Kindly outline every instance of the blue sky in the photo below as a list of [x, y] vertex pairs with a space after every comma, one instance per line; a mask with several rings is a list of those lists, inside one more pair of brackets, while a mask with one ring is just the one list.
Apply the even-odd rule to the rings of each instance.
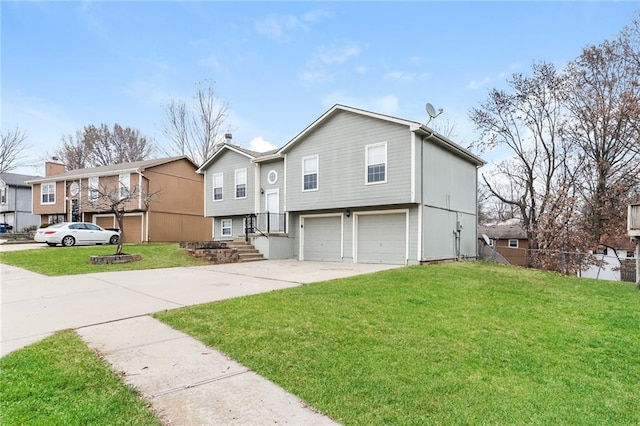
[[166, 143], [161, 131], [166, 105], [174, 98], [186, 99], [194, 93], [197, 81], [213, 80], [218, 96], [230, 104], [230, 123], [235, 143], [254, 149], [282, 146], [337, 102], [416, 121], [427, 122], [426, 101], [445, 111], [434, 123], [454, 125], [453, 139], [465, 147], [474, 139], [473, 127], [467, 118], [469, 110], [484, 100], [489, 89], [502, 86], [512, 72], [529, 72], [532, 61], [550, 61], [560, 67], [579, 55], [583, 47], [613, 38], [640, 7], [639, 2], [210, 2], [206, 1], [4, 2], [0, 3], [1, 23], [1, 73], [2, 129], [18, 126], [27, 132], [35, 167], [21, 172], [42, 173], [41, 163], [56, 149], [63, 134], [73, 134], [88, 124], [115, 123], [135, 128], [161, 145]]

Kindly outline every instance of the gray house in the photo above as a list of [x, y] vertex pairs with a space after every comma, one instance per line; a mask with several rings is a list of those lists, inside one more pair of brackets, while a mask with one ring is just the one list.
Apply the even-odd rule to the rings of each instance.
[[25, 183], [25, 181], [38, 178], [38, 176], [25, 175], [12, 173], [2, 173], [0, 176], [0, 222], [6, 226], [17, 232], [29, 227], [40, 225], [40, 216], [32, 214], [32, 194], [31, 186]]
[[[205, 215], [215, 217], [216, 237], [223, 239], [238, 236], [237, 227], [243, 232], [243, 218], [250, 212], [269, 219], [270, 226], [279, 217], [277, 228], [265, 232], [265, 220], [258, 220], [257, 233], [254, 239], [256, 247], [268, 258], [289, 257], [306, 260], [364, 263], [413, 264], [427, 261], [476, 256], [477, 217], [476, 210], [477, 168], [485, 163], [481, 159], [420, 123], [341, 105], [335, 105], [276, 152], [258, 155], [226, 144], [198, 170], [205, 175]], [[246, 169], [246, 198], [238, 197], [241, 193]]]

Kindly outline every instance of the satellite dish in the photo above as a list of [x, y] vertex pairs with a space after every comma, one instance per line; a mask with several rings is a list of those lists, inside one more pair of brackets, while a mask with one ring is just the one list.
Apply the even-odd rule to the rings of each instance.
[[438, 115], [435, 108], [434, 107], [431, 103], [427, 103], [426, 106], [426, 110], [427, 112], [431, 118], [435, 118]]
[[482, 234], [483, 241], [484, 241], [487, 246], [490, 246], [491, 244], [491, 242], [489, 238], [486, 234]]

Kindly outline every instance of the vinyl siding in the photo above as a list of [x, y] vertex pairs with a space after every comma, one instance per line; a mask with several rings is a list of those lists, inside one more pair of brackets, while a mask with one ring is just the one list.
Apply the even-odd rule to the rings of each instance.
[[[205, 213], [208, 216], [219, 217], [227, 215], [242, 215], [254, 213], [255, 205], [255, 166], [248, 157], [229, 150], [225, 150], [206, 171], [205, 189], [204, 193], [206, 206]], [[235, 169], [247, 168], [247, 184], [246, 199], [235, 199]], [[223, 197], [222, 201], [213, 201], [213, 176], [218, 173], [223, 173]]]
[[[287, 153], [286, 192], [288, 211], [295, 211], [328, 208], [340, 208], [407, 203], [411, 201], [411, 134], [409, 127], [349, 112], [343, 111], [333, 116], [290, 149]], [[386, 183], [366, 185], [366, 145], [387, 142]], [[302, 192], [302, 157], [318, 155], [318, 190]]]
[[[261, 188], [264, 189], [265, 193], [270, 190], [279, 189], [279, 196], [280, 212], [284, 214], [285, 208], [285, 201], [284, 184], [285, 180], [284, 163], [283, 158], [278, 160], [260, 163], [260, 180]], [[260, 197], [258, 212], [266, 212], [266, 201], [265, 194], [261, 194]], [[273, 169], [277, 174], [277, 180], [274, 184], [270, 184], [267, 179], [268, 173]]]

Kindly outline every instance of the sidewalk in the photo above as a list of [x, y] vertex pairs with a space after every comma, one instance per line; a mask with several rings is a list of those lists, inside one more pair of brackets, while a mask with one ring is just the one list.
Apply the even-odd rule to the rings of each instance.
[[194, 339], [148, 316], [145, 316], [77, 329], [78, 333], [88, 345], [103, 355], [116, 371], [122, 372], [125, 382], [137, 389], [152, 405], [158, 416], [166, 423], [180, 425], [267, 425], [280, 424], [303, 425], [337, 425], [331, 419], [314, 411], [293, 395], [234, 361]]

